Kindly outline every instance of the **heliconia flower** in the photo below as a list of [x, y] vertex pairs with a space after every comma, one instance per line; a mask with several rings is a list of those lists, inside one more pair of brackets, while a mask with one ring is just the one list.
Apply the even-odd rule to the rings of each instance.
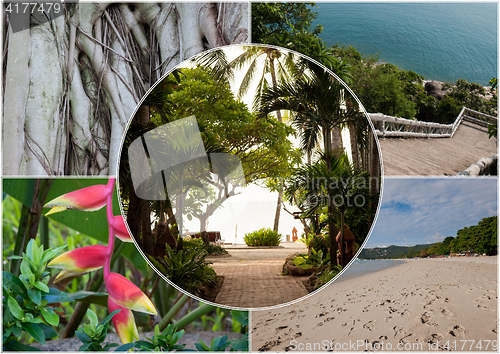
[[107, 247], [102, 245], [93, 245], [91, 246], [87, 246], [75, 249], [62, 254], [53, 259], [48, 265], [49, 267], [58, 268], [63, 268], [54, 281], [54, 283], [66, 278], [96, 270], [104, 266], [107, 255]]
[[138, 331], [133, 314], [130, 310], [118, 305], [114, 302], [108, 296], [108, 308], [110, 313], [116, 310], [120, 309], [121, 311], [113, 316], [112, 320], [117, 333], [123, 344], [130, 343], [134, 342], [139, 339]]
[[63, 211], [67, 209], [77, 209], [85, 211], [95, 211], [100, 209], [107, 204], [106, 203], [108, 194], [108, 187], [105, 185], [94, 185], [71, 192], [67, 193], [56, 198], [45, 204], [43, 208], [49, 207], [53, 208], [44, 216]]
[[111, 225], [113, 228], [115, 236], [119, 238], [122, 242], [129, 242], [133, 243], [133, 241], [125, 224], [125, 222], [122, 216], [118, 215], [119, 216], [114, 216], [114, 217], [111, 222]]
[[138, 287], [125, 277], [116, 273], [109, 273], [107, 277], [105, 277], [105, 284], [108, 291], [109, 297], [112, 301], [118, 305], [128, 309], [153, 315], [157, 315], [156, 309], [151, 301]]

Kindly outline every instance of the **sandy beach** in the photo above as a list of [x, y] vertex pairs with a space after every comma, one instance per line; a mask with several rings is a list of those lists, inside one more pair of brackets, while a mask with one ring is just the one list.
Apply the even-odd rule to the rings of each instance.
[[296, 304], [271, 310], [252, 312], [252, 351], [328, 351], [403, 350], [416, 351], [455, 350], [474, 351], [479, 350], [498, 351], [497, 332], [497, 257], [464, 258], [408, 260], [403, 264], [363, 276], [333, 284]]

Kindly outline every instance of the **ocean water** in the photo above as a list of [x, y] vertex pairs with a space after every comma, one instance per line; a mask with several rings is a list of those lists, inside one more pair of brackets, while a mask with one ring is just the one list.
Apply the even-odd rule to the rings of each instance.
[[345, 271], [340, 277], [335, 280], [335, 282], [343, 281], [358, 277], [364, 275], [376, 272], [381, 270], [399, 265], [405, 262], [398, 260], [396, 265], [394, 260], [355, 260]]
[[351, 45], [363, 53], [378, 54], [380, 61], [391, 63], [405, 70], [412, 70], [430, 80], [436, 80], [454, 83], [459, 78], [485, 85], [494, 77], [498, 77], [497, 58], [497, 25], [498, 7], [497, 3], [435, 3], [431, 2], [417, 3], [330, 3], [318, 2], [314, 11], [319, 12], [315, 24], [320, 24], [325, 28], [320, 36], [328, 45], [340, 44]]

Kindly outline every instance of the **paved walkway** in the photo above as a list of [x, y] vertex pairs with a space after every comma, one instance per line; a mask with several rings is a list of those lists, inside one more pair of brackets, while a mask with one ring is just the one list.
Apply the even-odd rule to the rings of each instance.
[[252, 308], [259, 308], [277, 305], [292, 301], [309, 294], [301, 282], [305, 277], [290, 276], [281, 274], [284, 261], [287, 255], [298, 252], [307, 252], [305, 245], [300, 243], [282, 243], [280, 247], [266, 248], [251, 248], [244, 246], [225, 246], [231, 257], [212, 257], [208, 258], [217, 274], [225, 277], [222, 288], [215, 301], [218, 304], [235, 307]]

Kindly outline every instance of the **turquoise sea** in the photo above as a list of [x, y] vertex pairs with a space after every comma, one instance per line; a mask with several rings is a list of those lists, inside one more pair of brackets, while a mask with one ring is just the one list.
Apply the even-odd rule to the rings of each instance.
[[320, 37], [329, 45], [340, 44], [351, 45], [363, 53], [379, 54], [380, 61], [391, 63], [405, 70], [411, 70], [430, 79], [454, 83], [459, 78], [486, 85], [492, 77], [498, 77], [497, 72], [497, 14], [498, 6], [496, 2], [482, 3], [471, 2], [463, 3], [402, 3], [398, 2], [386, 3], [333, 3], [317, 2], [317, 8], [312, 10], [319, 13], [315, 23], [323, 26], [324, 30]]

